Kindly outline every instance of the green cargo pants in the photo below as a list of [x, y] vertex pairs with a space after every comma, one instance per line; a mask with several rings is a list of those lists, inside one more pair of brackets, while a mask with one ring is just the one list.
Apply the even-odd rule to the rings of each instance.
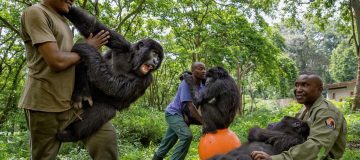
[[[30, 132], [30, 145], [32, 158], [30, 159], [37, 160], [55, 160], [61, 145], [61, 142], [56, 140], [56, 133], [63, 130], [72, 122], [78, 117], [75, 114], [75, 110], [71, 109], [63, 112], [46, 112], [36, 111], [25, 109], [25, 113], [28, 127]], [[86, 147], [92, 159], [97, 160], [118, 160], [118, 152], [116, 140], [116, 134], [115, 129], [110, 122], [107, 122], [95, 133], [86, 139], [82, 140]]]
[[[192, 139], [192, 133], [189, 127], [185, 122], [182, 115], [178, 115], [178, 114], [173, 115], [167, 112], [165, 112], [165, 118], [169, 126], [163, 139], [162, 140], [158, 149], [154, 156], [159, 157], [164, 158], [171, 148], [176, 144], [172, 155], [170, 159], [173, 160], [181, 160], [185, 159], [187, 153], [191, 143]], [[179, 142], [176, 141], [179, 139]]]

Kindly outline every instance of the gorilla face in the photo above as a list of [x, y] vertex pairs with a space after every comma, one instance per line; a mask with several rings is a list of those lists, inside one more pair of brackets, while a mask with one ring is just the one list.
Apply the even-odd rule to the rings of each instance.
[[146, 75], [144, 74], [148, 74], [151, 71], [156, 68], [160, 65], [159, 55], [153, 50], [151, 50], [147, 60], [140, 66], [140, 70], [141, 74]]
[[132, 60], [134, 68], [133, 70], [135, 70], [138, 75], [146, 75], [159, 68], [161, 64], [163, 57], [163, 50], [160, 44], [155, 41], [151, 39], [146, 39], [138, 42], [132, 46], [132, 51], [134, 52], [134, 56]]

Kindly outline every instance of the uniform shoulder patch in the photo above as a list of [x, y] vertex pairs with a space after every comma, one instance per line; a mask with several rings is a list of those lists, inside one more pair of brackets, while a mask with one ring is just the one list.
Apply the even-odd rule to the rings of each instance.
[[331, 117], [329, 117], [325, 119], [325, 123], [328, 128], [336, 129], [334, 128], [336, 127], [334, 119]]

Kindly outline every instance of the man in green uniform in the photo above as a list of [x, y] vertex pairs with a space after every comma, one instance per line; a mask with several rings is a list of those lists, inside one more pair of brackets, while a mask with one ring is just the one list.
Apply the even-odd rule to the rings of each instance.
[[[30, 134], [31, 159], [55, 160], [61, 144], [56, 138], [56, 133], [62, 130], [70, 124], [76, 117], [75, 113], [80, 111], [74, 109], [71, 105], [71, 96], [74, 88], [75, 70], [75, 65], [80, 59], [79, 55], [71, 51], [73, 44], [73, 36], [68, 24], [62, 14], [67, 13], [74, 0], [43, 0], [42, 2], [27, 8], [23, 13], [21, 19], [21, 33], [25, 44], [28, 72], [27, 78], [22, 95], [19, 101], [19, 107], [24, 109]], [[116, 134], [114, 128], [109, 121], [97, 132], [83, 141], [93, 159], [118, 159], [118, 154], [116, 140]], [[92, 33], [86, 40], [87, 43], [97, 48], [108, 42], [108, 32], [103, 31], [93, 37]]]
[[310, 73], [302, 73], [295, 82], [295, 88], [294, 92], [297, 102], [305, 105], [296, 116], [302, 120], [306, 121], [310, 127], [310, 134], [304, 143], [294, 146], [287, 151], [285, 151], [278, 155], [271, 156], [261, 151], [255, 151], [251, 153], [252, 158], [256, 160], [305, 160], [326, 159], [340, 159], [345, 151], [346, 143], [346, 121], [343, 115], [333, 104], [322, 97], [323, 84], [321, 78], [317, 75]]

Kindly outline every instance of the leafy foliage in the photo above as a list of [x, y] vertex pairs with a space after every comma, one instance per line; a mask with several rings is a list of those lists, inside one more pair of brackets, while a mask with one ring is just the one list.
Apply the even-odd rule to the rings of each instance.
[[340, 82], [354, 80], [356, 77], [357, 63], [355, 51], [355, 47], [347, 42], [346, 41], [342, 41], [333, 52], [330, 59], [330, 65], [329, 67], [330, 73], [333, 78], [336, 82]]

